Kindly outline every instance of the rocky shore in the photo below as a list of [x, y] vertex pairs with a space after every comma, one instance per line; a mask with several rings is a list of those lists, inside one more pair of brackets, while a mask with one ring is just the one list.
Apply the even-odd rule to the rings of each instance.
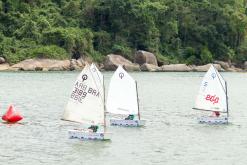
[[[144, 51], [137, 51], [134, 58], [134, 62], [132, 62], [120, 55], [112, 54], [107, 55], [103, 63], [97, 64], [100, 70], [111, 71], [115, 71], [118, 65], [123, 65], [127, 71], [135, 71], [156, 72], [194, 72], [192, 71], [199, 72], [204, 72], [208, 70], [210, 66], [210, 64], [200, 66], [181, 64], [174, 64], [164, 65], [158, 66], [158, 61], [154, 54]], [[92, 63], [92, 60], [88, 59], [81, 59], [83, 58], [77, 59], [65, 60], [43, 59], [29, 59], [25, 60], [13, 65], [6, 63], [4, 58], [0, 57], [0, 71], [59, 71], [78, 70], [82, 70], [87, 63]], [[214, 61], [214, 65], [219, 71], [238, 72], [247, 72], [247, 60], [241, 68], [236, 68], [234, 64], [230, 64], [226, 62], [220, 61]]]

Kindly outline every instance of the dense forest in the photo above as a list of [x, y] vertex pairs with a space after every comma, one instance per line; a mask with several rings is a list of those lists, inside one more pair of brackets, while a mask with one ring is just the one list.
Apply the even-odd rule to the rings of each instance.
[[42, 58], [65, 59], [76, 58], [88, 56], [99, 62], [103, 60], [106, 55], [110, 53], [115, 53], [120, 54], [129, 59], [132, 60], [136, 50], [144, 50], [153, 52], [161, 63], [174, 63], [203, 64], [218, 60], [239, 63], [247, 60], [247, 36], [246, 32], [247, 24], [247, 2], [244, 0], [0, 0], [0, 56], [4, 57], [8, 62], [13, 64], [28, 58]]

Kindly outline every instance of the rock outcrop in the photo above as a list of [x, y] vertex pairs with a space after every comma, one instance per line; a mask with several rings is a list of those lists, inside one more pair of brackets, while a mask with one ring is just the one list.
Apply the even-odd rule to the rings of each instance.
[[233, 64], [231, 67], [226, 70], [229, 72], [242, 72], [243, 70], [244, 69], [238, 68], [236, 68]]
[[[137, 61], [140, 63], [145, 62], [145, 63], [139, 65], [130, 61], [126, 59], [120, 55], [110, 54], [106, 56], [104, 63], [96, 64], [100, 70], [115, 71], [120, 64], [128, 71], [137, 71], [160, 72], [188, 72], [192, 71], [199, 72], [206, 72], [210, 68], [211, 64], [204, 65], [200, 66], [181, 64], [177, 64], [163, 65], [160, 68], [157, 64], [157, 61], [155, 56], [151, 53], [143, 51], [138, 51], [135, 56], [139, 56]], [[85, 58], [66, 60], [42, 59], [28, 59], [20, 62], [11, 66], [7, 63], [5, 63], [5, 59], [2, 57], [0, 57], [0, 71], [17, 71], [21, 70], [28, 71], [53, 71], [76, 70], [80, 70], [80, 71], [84, 68], [86, 64], [90, 64], [93, 62], [91, 58]], [[238, 65], [233, 63], [229, 64], [228, 62], [220, 61], [215, 61], [214, 66], [219, 71], [240, 72], [247, 71], [247, 60], [242, 65]], [[150, 63], [147, 63], [144, 61], [148, 61]], [[155, 64], [149, 64], [153, 62]]]
[[106, 56], [104, 63], [104, 69], [110, 71], [115, 71], [119, 65], [121, 65], [128, 71], [140, 71], [140, 69], [139, 65], [135, 64], [130, 61], [119, 55], [111, 54], [110, 54]]
[[18, 70], [31, 71], [36, 71], [40, 70], [47, 71], [54, 71], [69, 70], [70, 68], [70, 61], [68, 60], [61, 60], [43, 59], [30, 59], [22, 61], [21, 62], [16, 64], [10, 67]]
[[[204, 72], [208, 71], [209, 67], [210, 69], [211, 64], [205, 64], [207, 65], [198, 66], [194, 66], [193, 69], [195, 71], [200, 72]], [[213, 64], [215, 68], [219, 71], [224, 71], [224, 69], [220, 66], [222, 65], [217, 64]]]
[[82, 58], [78, 59], [77, 60], [75, 59], [71, 59], [70, 64], [70, 70], [81, 70], [85, 67], [86, 63]]
[[172, 64], [168, 65], [165, 65], [161, 66], [161, 70], [165, 72], [188, 72], [192, 71], [192, 67], [188, 66], [185, 64]]
[[161, 71], [161, 68], [155, 65], [144, 63], [145, 64], [141, 65], [140, 69], [142, 70], [140, 71], [145, 71], [154, 72]]
[[0, 71], [4, 71], [9, 70], [10, 66], [9, 64], [5, 63], [4, 64], [0, 64]]
[[2, 57], [0, 57], [0, 64], [2, 64], [6, 62], [4, 58]]
[[152, 53], [140, 50], [135, 53], [135, 58], [134, 62], [140, 65], [146, 64], [144, 63], [151, 64], [157, 66], [158, 66], [157, 60], [156, 56]]
[[228, 62], [220, 61], [214, 61], [215, 64], [219, 64], [224, 70], [227, 70], [231, 67], [229, 63]]

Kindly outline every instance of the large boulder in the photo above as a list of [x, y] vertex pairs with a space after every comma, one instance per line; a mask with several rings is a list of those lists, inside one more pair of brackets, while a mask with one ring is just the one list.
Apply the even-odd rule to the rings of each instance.
[[229, 72], [241, 72], [244, 71], [240, 68], [238, 68], [233, 65], [231, 67], [226, 70]]
[[171, 64], [169, 65], [165, 65], [161, 66], [161, 70], [167, 72], [187, 72], [192, 71], [192, 68], [191, 67], [186, 65], [187, 64]]
[[27, 71], [43, 70], [46, 71], [54, 71], [69, 70], [70, 68], [70, 61], [68, 60], [61, 60], [43, 59], [26, 59], [28, 60], [20, 61], [22, 62], [16, 64], [10, 67], [17, 69]]
[[247, 61], [245, 61], [244, 65], [244, 69], [247, 70]]
[[142, 70], [140, 71], [148, 71], [152, 72], [161, 71], [161, 68], [155, 65], [144, 63], [145, 64], [141, 65], [140, 69]]
[[70, 64], [70, 69], [73, 70], [81, 70], [85, 67], [86, 63], [82, 58], [78, 58], [80, 59], [75, 60], [77, 59], [71, 59]]
[[86, 64], [84, 60], [81, 58], [80, 58], [76, 60], [77, 66], [81, 68], [84, 68]]
[[153, 53], [148, 52], [140, 50], [135, 53], [135, 58], [134, 62], [140, 65], [145, 64], [143, 63], [151, 64], [157, 66], [158, 66], [157, 59]]
[[40, 61], [41, 63], [41, 65], [43, 69], [46, 68], [50, 71], [56, 71], [69, 70], [70, 68], [70, 60], [56, 60], [44, 59]]
[[220, 61], [214, 61], [215, 64], [219, 64], [224, 70], [227, 70], [231, 67], [228, 62]]
[[[209, 67], [210, 69], [211, 64], [205, 64], [207, 65], [198, 66], [194, 66], [193, 70], [199, 72], [204, 72], [208, 71]], [[224, 71], [224, 70], [221, 66], [220, 64], [213, 64], [215, 68], [219, 71]]]
[[35, 71], [37, 67], [41, 68], [41, 64], [37, 61], [32, 59], [29, 59], [25, 60], [11, 66], [13, 68], [20, 70], [31, 71]]
[[140, 69], [139, 65], [135, 64], [130, 61], [119, 55], [111, 54], [110, 54], [106, 56], [104, 63], [104, 69], [107, 70], [111, 71], [115, 71], [119, 65], [121, 65], [128, 71], [140, 71]]
[[0, 71], [4, 71], [9, 70], [10, 67], [9, 64], [5, 63], [6, 64], [0, 64]]
[[2, 64], [6, 62], [4, 58], [2, 57], [0, 57], [0, 64]]

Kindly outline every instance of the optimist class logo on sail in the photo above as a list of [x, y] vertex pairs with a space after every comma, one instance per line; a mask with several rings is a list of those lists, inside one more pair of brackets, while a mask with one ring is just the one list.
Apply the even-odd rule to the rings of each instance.
[[119, 76], [122, 80], [124, 76], [124, 73], [121, 72], [120, 74], [119, 72]]
[[71, 99], [72, 99], [81, 103], [82, 103], [83, 99], [85, 99], [88, 94], [93, 95], [91, 96], [99, 97], [99, 91], [93, 88], [88, 86], [89, 85], [84, 84], [88, 78], [89, 77], [85, 74], [84, 74], [81, 81], [76, 81], [76, 83], [73, 90], [71, 94]]

